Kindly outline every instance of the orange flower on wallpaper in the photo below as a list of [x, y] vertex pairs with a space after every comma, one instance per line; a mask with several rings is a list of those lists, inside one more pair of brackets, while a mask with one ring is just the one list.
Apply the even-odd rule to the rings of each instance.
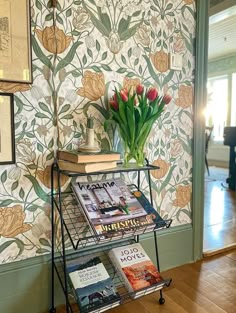
[[133, 93], [136, 89], [137, 86], [141, 84], [140, 80], [138, 78], [134, 79], [124, 78], [123, 83], [123, 88], [127, 90], [128, 92], [129, 90], [132, 95]]
[[152, 169], [151, 174], [154, 178], [159, 179], [164, 177], [167, 173], [169, 169], [170, 165], [165, 161], [161, 159], [158, 159], [154, 161], [153, 164], [154, 165], [159, 167], [159, 169], [153, 170]]
[[177, 207], [183, 208], [184, 207], [190, 202], [191, 198], [191, 186], [189, 185], [187, 186], [178, 186], [176, 190], [176, 198], [173, 202], [173, 205]]
[[184, 0], [185, 3], [189, 5], [194, 3], [194, 0]]
[[168, 54], [162, 50], [160, 51], [150, 55], [152, 62], [155, 68], [160, 72], [166, 72], [169, 68], [169, 61]]
[[32, 225], [24, 223], [24, 220], [26, 216], [21, 205], [16, 205], [12, 207], [1, 207], [0, 210], [0, 236], [2, 236], [8, 238], [12, 238], [31, 229]]
[[184, 108], [187, 108], [191, 106], [193, 101], [193, 90], [192, 86], [189, 86], [181, 85], [178, 92], [178, 97], [175, 102], [177, 106]]
[[89, 99], [89, 100], [93, 101], [97, 100], [105, 94], [105, 81], [104, 74], [102, 73], [94, 73], [88, 70], [84, 73], [82, 80], [83, 87], [79, 88], [78, 92], [76, 93], [81, 96]]
[[59, 54], [65, 51], [69, 46], [72, 40], [72, 36], [66, 36], [63, 30], [60, 29], [56, 26], [52, 26], [48, 27], [44, 27], [46, 28], [42, 30], [36, 29], [35, 31], [37, 35], [39, 40], [45, 49], [50, 52], [54, 54]]
[[5, 92], [11, 93], [22, 92], [26, 91], [31, 89], [31, 85], [27, 84], [13, 83], [4, 82], [0, 82], [0, 91]]
[[[41, 181], [41, 183], [49, 189], [51, 188], [51, 166], [48, 166], [44, 169], [46, 170], [38, 170], [36, 174], [37, 178]], [[61, 181], [60, 180], [61, 187], [65, 185], [65, 183], [68, 181], [69, 177], [62, 174], [60, 175]], [[56, 190], [58, 186], [58, 182], [56, 174], [54, 176], [53, 185], [54, 183], [54, 187]]]

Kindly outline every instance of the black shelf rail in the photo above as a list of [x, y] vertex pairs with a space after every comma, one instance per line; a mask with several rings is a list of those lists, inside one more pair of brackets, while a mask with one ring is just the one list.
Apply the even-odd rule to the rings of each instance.
[[[103, 250], [92, 252], [91, 258], [98, 256], [104, 265], [110, 277], [112, 278], [113, 284], [119, 294], [120, 298], [120, 304], [128, 303], [133, 300], [154, 292], [159, 291], [166, 287], [170, 286], [172, 279], [163, 279], [155, 284], [149, 287], [144, 288], [137, 291], [138, 295], [134, 292], [129, 292], [126, 287], [123, 281], [118, 272], [110, 260], [107, 253], [111, 247], [112, 246], [107, 247], [103, 248]], [[73, 304], [77, 303], [75, 292], [73, 290], [72, 286], [69, 285], [68, 293], [69, 303], [69, 313], [74, 313], [78, 312], [83, 313], [88, 313], [95, 310], [95, 308], [88, 305], [81, 310], [78, 310], [78, 306], [74, 306]], [[66, 275], [69, 282], [68, 273], [64, 273], [63, 268], [63, 264], [62, 257], [57, 257], [54, 261], [54, 266], [56, 271], [59, 278], [60, 283], [63, 290], [65, 293], [65, 287], [63, 283], [64, 275]], [[111, 301], [95, 305], [98, 313], [104, 311], [104, 307], [106, 307], [106, 310], [111, 309], [114, 305], [114, 301]], [[76, 254], [73, 253], [66, 257], [67, 261], [75, 261], [79, 264], [81, 263], [80, 259], [83, 254], [78, 256], [78, 253]], [[129, 240], [128, 244], [136, 242], [135, 240]], [[125, 243], [123, 241], [123, 246]]]
[[[137, 182], [138, 190], [140, 190], [140, 173], [144, 171], [147, 173], [149, 188], [150, 203], [153, 207], [153, 203], [150, 172], [160, 168], [156, 166], [150, 165], [148, 159], [143, 167], [132, 165], [125, 167], [121, 163], [115, 168], [110, 170], [88, 173], [78, 173], [60, 170], [56, 159], [52, 166], [51, 171], [51, 218], [52, 240], [52, 248], [51, 252], [52, 256], [51, 269], [51, 306], [50, 313], [56, 313], [54, 298], [54, 281], [55, 277], [54, 272], [55, 269], [65, 295], [66, 313], [74, 313], [70, 301], [71, 297], [69, 291], [68, 278], [66, 274], [67, 246], [68, 243], [66, 239], [68, 237], [71, 245], [79, 254], [81, 246], [88, 255], [88, 250], [92, 248], [94, 252], [93, 245], [106, 246], [107, 242], [92, 233], [88, 224], [88, 222], [83, 216], [77, 204], [77, 211], [75, 212], [75, 205], [66, 201], [65, 200], [68, 195], [73, 197], [71, 192], [65, 193], [61, 191], [60, 180], [61, 182], [60, 175], [62, 174], [72, 178], [75, 177], [105, 174], [118, 174], [132, 172], [137, 172]], [[157, 241], [157, 237], [156, 235], [161, 228], [168, 228], [171, 224], [171, 220], [166, 221], [162, 220], [160, 225], [155, 225], [152, 229], [148, 227], [137, 227], [126, 234], [124, 229], [123, 235], [115, 236], [115, 234], [109, 238], [108, 242], [112, 243], [118, 239], [122, 240], [128, 238], [134, 237], [136, 242], [139, 242], [139, 235], [148, 232], [153, 232], [154, 236], [157, 269], [160, 270]], [[163, 287], [169, 285], [172, 280], [169, 280], [158, 287], [160, 294], [159, 303], [164, 305], [165, 299], [163, 298], [162, 291]], [[56, 264], [56, 257], [55, 255], [58, 250], [61, 254], [61, 270], [59, 268]], [[123, 299], [127, 298], [132, 299], [131, 295], [127, 295], [127, 290], [122, 298]], [[54, 191], [54, 178], [57, 177], [57, 187]], [[58, 244], [56, 238], [58, 234], [58, 230], [60, 230], [60, 239]], [[60, 275], [61, 271], [65, 275]], [[147, 294], [148, 290], [143, 293]]]
[[108, 243], [117, 240], [152, 232], [165, 228], [169, 228], [171, 224], [172, 220], [164, 220], [160, 217], [158, 222], [155, 224], [152, 223], [148, 224], [125, 229], [118, 232], [116, 231], [105, 233], [107, 234], [96, 235], [93, 233], [92, 228], [83, 213], [83, 210], [72, 191], [67, 193], [63, 193], [59, 203], [59, 197], [54, 197], [54, 201], [57, 209], [60, 214], [60, 203], [61, 203], [63, 214], [63, 223], [72, 246], [75, 251], [79, 248], [84, 248], [92, 245]]
[[122, 162], [118, 162], [117, 165], [117, 167], [112, 169], [100, 171], [91, 172], [87, 173], [73, 172], [72, 171], [60, 170], [59, 166], [58, 165], [56, 161], [54, 164], [54, 170], [59, 171], [61, 172], [59, 173], [66, 175], [70, 177], [87, 176], [93, 175], [110, 174], [122, 173], [122, 172], [126, 173], [131, 172], [136, 172], [140, 173], [142, 171], [147, 171], [159, 169], [159, 168], [160, 167], [149, 164], [149, 162], [146, 158], [146, 165], [142, 166], [138, 166], [135, 164], [133, 164], [131, 163], [126, 166], [124, 166]]

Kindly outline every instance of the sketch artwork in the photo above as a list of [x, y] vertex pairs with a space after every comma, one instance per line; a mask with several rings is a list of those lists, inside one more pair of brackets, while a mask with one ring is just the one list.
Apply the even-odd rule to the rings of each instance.
[[13, 110], [13, 95], [0, 93], [0, 165], [3, 164], [11, 164], [13, 163], [15, 158], [14, 151], [14, 137]]
[[10, 62], [11, 54], [11, 42], [10, 23], [10, 3], [7, 1], [0, 1], [1, 12], [0, 13], [0, 58], [2, 62], [7, 63], [5, 62]]

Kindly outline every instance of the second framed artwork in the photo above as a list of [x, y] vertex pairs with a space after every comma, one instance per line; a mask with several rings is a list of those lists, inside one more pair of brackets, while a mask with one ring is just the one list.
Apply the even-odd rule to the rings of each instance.
[[32, 65], [31, 42], [30, 12], [30, 0], [0, 0], [0, 81], [9, 82], [32, 83]]
[[13, 94], [4, 93], [0, 93], [0, 165], [7, 164], [11, 164], [15, 163], [15, 141], [14, 120], [14, 111]]

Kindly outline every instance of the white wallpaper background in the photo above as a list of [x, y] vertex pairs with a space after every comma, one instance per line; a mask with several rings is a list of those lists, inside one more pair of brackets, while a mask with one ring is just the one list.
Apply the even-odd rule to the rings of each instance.
[[[108, 100], [115, 86], [131, 87], [141, 83], [146, 86], [155, 85], [161, 93], [169, 93], [173, 99], [154, 127], [146, 145], [146, 152], [150, 162], [159, 165], [160, 169], [153, 172], [151, 177], [155, 207], [164, 218], [173, 218], [173, 225], [191, 223], [192, 159], [193, 107], [195, 35], [195, 1], [189, 0], [59, 0], [55, 9], [51, 8], [49, 0], [32, 0], [31, 5], [33, 69], [34, 82], [32, 86], [0, 83], [0, 91], [15, 92], [15, 115], [16, 165], [0, 166], [0, 263], [11, 262], [50, 252], [51, 241], [50, 230], [50, 167], [53, 161], [54, 153], [57, 149], [74, 149], [84, 140], [87, 115], [92, 115], [95, 119], [96, 138], [105, 149], [120, 149], [120, 143], [117, 137], [113, 140], [113, 134], [104, 132], [103, 123], [107, 115]], [[183, 58], [183, 66], [181, 71], [169, 70], [169, 53], [181, 54]], [[148, 192], [147, 177], [143, 175], [141, 181], [143, 191]], [[68, 179], [63, 176], [62, 184], [67, 187]], [[136, 173], [132, 173], [127, 179], [134, 181]]]

